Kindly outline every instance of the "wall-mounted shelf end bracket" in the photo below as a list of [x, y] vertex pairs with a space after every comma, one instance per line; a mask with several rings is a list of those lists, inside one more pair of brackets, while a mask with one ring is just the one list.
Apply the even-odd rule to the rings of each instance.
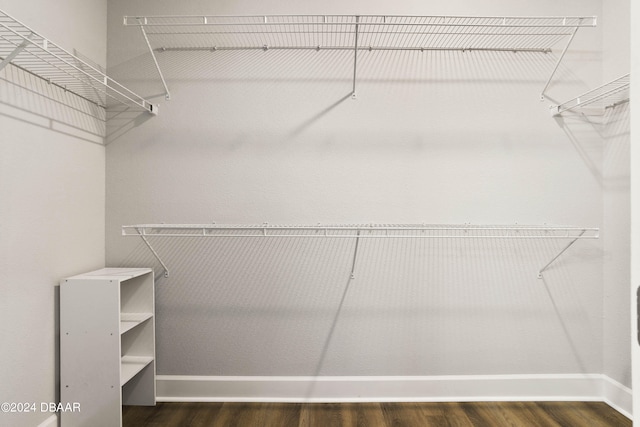
[[[137, 18], [142, 34], [148, 48], [161, 81], [164, 88], [165, 94], [165, 98], [167, 101], [171, 99], [170, 91], [160, 67], [156, 56], [145, 30], [146, 18]], [[127, 25], [127, 16], [124, 19], [124, 24]]]
[[[164, 277], [167, 278], [169, 277], [169, 270], [165, 263], [162, 260], [159, 255], [154, 249], [149, 242], [145, 235], [145, 229], [141, 227], [134, 227], [133, 229], [135, 230], [160, 264], [164, 271]], [[123, 230], [122, 234], [123, 236], [130, 235]]]
[[542, 101], [544, 101], [546, 92], [564, 57], [579, 28], [580, 27], [576, 26], [573, 31], [568, 40], [568, 41], [560, 55], [544, 87], [541, 92], [540, 99]]
[[[547, 90], [561, 63], [579, 28], [583, 26], [591, 27], [595, 27], [597, 24], [597, 16], [587, 17], [589, 18], [581, 17], [577, 18], [577, 23], [574, 24], [574, 27], [570, 35], [566, 44], [558, 58], [554, 67], [546, 83], [541, 92], [540, 99], [542, 101], [544, 101]], [[567, 25], [566, 18], [564, 24]]]
[[13, 61], [13, 59], [17, 56], [28, 46], [30, 42], [29, 39], [24, 39], [20, 45], [16, 46], [16, 48], [0, 62], [0, 71]]
[[[583, 237], [588, 230], [584, 229], [576, 236], [557, 254], [543, 267], [539, 271], [537, 276], [539, 280], [543, 278], [543, 273], [564, 253], [578, 240]], [[598, 238], [597, 231], [593, 238]]]

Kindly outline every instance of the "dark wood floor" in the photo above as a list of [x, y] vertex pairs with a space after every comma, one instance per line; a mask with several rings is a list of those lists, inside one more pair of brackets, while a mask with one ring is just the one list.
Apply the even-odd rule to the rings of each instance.
[[633, 426], [631, 421], [604, 403], [596, 402], [475, 402], [471, 403], [362, 403], [328, 404], [264, 403], [159, 403], [154, 407], [137, 407], [129, 406], [123, 408], [123, 426], [128, 427], [254, 427], [343, 427], [391, 427], [412, 426], [475, 427], [479, 426], [496, 427], [508, 426], [563, 427], [618, 427]]

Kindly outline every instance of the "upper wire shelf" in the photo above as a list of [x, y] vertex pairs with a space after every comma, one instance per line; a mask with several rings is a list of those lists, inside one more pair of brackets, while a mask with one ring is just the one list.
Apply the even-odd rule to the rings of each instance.
[[557, 63], [541, 93], [544, 94], [564, 55], [579, 28], [596, 26], [597, 17], [509, 17], [362, 15], [272, 15], [250, 16], [201, 16], [125, 16], [123, 22], [125, 26], [136, 26], [140, 28], [153, 58], [166, 92], [166, 98], [170, 99], [169, 90], [154, 53], [168, 51], [215, 50], [280, 49], [348, 50], [354, 51], [353, 95], [355, 96], [357, 57], [359, 51], [388, 50], [430, 50], [540, 52], [548, 53], [561, 42], [565, 43]]
[[45, 80], [50, 84], [72, 93], [100, 107], [104, 108], [114, 103], [123, 104], [129, 106], [135, 105], [151, 113], [156, 113], [156, 107], [146, 100], [109, 77], [96, 66], [89, 63], [70, 53], [4, 12], [0, 9], [0, 70], [10, 64]]
[[455, 16], [335, 15], [265, 15], [261, 16], [150, 16], [146, 17], [124, 16], [124, 25], [145, 26], [148, 35], [157, 38], [156, 44], [158, 49], [278, 49], [354, 49], [356, 28], [358, 26], [358, 49], [367, 50], [381, 49], [418, 50], [424, 49], [493, 50], [526, 50], [547, 51], [560, 40], [571, 35], [576, 27], [590, 27], [596, 24], [596, 17], [477, 17]]
[[565, 112], [581, 109], [589, 106], [601, 112], [605, 110], [629, 101], [630, 95], [630, 73], [589, 91], [564, 103], [550, 107], [552, 115], [557, 116]]

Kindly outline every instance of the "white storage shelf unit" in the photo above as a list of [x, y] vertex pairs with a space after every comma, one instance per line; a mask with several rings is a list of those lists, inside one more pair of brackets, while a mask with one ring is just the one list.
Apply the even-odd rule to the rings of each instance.
[[121, 405], [155, 405], [155, 349], [154, 286], [153, 273], [151, 269], [109, 268], [65, 279], [61, 283], [60, 299], [61, 399], [63, 403], [80, 404], [80, 411], [61, 414], [63, 426], [116, 426], [122, 423]]

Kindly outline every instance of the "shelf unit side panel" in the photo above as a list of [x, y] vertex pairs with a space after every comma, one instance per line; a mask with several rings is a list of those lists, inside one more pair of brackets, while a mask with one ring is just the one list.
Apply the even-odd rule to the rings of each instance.
[[64, 426], [108, 426], [119, 425], [121, 418], [120, 357], [119, 281], [112, 280], [66, 279], [62, 281], [60, 288], [60, 344], [61, 400], [64, 404], [80, 404], [81, 411], [61, 413]]
[[122, 404], [133, 405], [153, 406], [156, 402], [155, 333], [155, 287], [153, 271], [149, 269], [147, 273], [124, 280], [120, 283], [120, 319], [126, 318], [128, 313], [150, 313], [151, 316], [121, 335], [121, 356], [127, 358], [147, 358], [152, 360], [143, 369], [122, 385]]

